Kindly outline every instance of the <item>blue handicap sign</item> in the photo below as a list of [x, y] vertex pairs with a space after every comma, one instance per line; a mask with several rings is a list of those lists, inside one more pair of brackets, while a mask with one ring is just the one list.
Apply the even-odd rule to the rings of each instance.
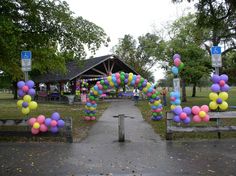
[[213, 46], [211, 49], [211, 53], [212, 55], [215, 54], [221, 54], [221, 47], [217, 46]]
[[31, 59], [32, 55], [31, 51], [22, 51], [21, 54], [21, 59]]

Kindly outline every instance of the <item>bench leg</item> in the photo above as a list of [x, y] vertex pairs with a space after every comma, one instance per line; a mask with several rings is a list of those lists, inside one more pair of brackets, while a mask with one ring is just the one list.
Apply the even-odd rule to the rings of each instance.
[[219, 139], [221, 139], [221, 132], [217, 132], [218, 138]]
[[166, 133], [166, 140], [172, 140], [172, 133]]

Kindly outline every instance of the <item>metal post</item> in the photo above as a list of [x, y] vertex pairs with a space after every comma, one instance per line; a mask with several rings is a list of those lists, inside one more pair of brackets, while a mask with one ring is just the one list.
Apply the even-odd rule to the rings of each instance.
[[24, 71], [25, 82], [28, 81], [28, 72], [26, 71]]
[[[219, 67], [215, 67], [215, 74], [219, 75]], [[220, 119], [218, 117], [216, 120], [217, 126], [221, 125], [220, 124]], [[221, 136], [221, 133], [219, 131], [218, 133], [218, 137], [220, 140]], [[218, 113], [219, 112], [219, 108], [217, 108]]]
[[124, 120], [124, 116], [125, 118], [124, 114], [119, 114], [118, 117], [118, 128], [119, 138], [119, 142], [124, 142], [125, 140], [125, 135]]

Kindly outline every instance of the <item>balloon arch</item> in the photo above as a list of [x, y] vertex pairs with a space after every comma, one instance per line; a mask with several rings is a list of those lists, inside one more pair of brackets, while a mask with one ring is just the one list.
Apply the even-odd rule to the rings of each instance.
[[152, 116], [152, 120], [161, 120], [163, 116], [162, 113], [162, 106], [161, 101], [159, 95], [160, 94], [154, 87], [154, 85], [151, 85], [147, 80], [143, 78], [139, 75], [135, 75], [132, 73], [116, 72], [118, 73], [115, 73], [110, 76], [106, 77], [102, 80], [98, 81], [94, 87], [92, 87], [86, 101], [85, 109], [85, 120], [96, 120], [95, 114], [96, 114], [97, 103], [96, 102], [103, 93], [105, 91], [108, 89], [113, 88], [119, 88], [126, 85], [134, 87], [136, 87], [146, 95], [149, 101], [150, 107], [151, 105]]

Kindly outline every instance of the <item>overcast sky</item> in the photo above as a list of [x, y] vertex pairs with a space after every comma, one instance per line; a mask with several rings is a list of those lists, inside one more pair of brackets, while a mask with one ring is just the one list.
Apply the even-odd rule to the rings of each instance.
[[[193, 9], [193, 5], [188, 3], [175, 4], [171, 3], [171, 0], [66, 0], [70, 6], [70, 8], [77, 16], [81, 16], [87, 20], [88, 20], [103, 28], [108, 36], [110, 37], [111, 41], [109, 44], [109, 47], [103, 47], [97, 52], [96, 56], [99, 56], [109, 54], [112, 47], [118, 43], [119, 38], [123, 38], [124, 34], [130, 34], [135, 37], [137, 37], [153, 31], [153, 26], [159, 29], [166, 25], [168, 22], [172, 22], [176, 19], [182, 16], [192, 9]], [[163, 73], [155, 73], [156, 80], [163, 77]]]

